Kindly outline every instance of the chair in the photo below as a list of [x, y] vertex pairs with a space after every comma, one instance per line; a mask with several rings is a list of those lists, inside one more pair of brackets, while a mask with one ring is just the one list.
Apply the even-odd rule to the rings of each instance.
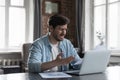
[[22, 65], [22, 70], [23, 72], [27, 72], [28, 70], [27, 62], [29, 53], [29, 48], [31, 47], [31, 43], [25, 43], [24, 45], [23, 43], [22, 50], [22, 63], [21, 67]]

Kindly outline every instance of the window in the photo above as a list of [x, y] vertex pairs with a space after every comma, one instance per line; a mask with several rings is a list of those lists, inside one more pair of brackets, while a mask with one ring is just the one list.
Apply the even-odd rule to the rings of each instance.
[[28, 30], [30, 30], [29, 21], [29, 0], [0, 0], [0, 50], [20, 50], [23, 43], [31, 41], [29, 40], [30, 36], [29, 38], [30, 34], [29, 36], [30, 31]]
[[115, 51], [113, 50], [120, 50], [120, 34], [119, 36], [120, 32], [120, 0], [94, 0], [94, 46], [98, 45], [99, 44], [99, 40], [96, 35], [97, 32], [99, 32], [103, 35], [105, 36], [104, 42], [105, 42], [106, 45], [107, 43], [108, 49]]

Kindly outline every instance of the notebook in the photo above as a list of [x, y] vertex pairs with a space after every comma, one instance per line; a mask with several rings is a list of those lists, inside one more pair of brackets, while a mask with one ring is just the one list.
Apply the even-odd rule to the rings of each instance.
[[110, 55], [110, 51], [105, 49], [99, 49], [101, 50], [97, 49], [95, 50], [91, 50], [85, 53], [82, 64], [81, 63], [81, 67], [80, 70], [66, 71], [66, 73], [78, 75], [82, 75], [96, 73], [104, 72], [106, 69], [107, 65], [109, 61]]

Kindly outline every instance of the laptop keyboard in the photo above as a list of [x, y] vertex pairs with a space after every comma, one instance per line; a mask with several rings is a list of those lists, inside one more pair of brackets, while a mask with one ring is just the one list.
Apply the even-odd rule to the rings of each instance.
[[71, 71], [65, 71], [65, 73], [79, 73], [80, 70], [73, 70]]

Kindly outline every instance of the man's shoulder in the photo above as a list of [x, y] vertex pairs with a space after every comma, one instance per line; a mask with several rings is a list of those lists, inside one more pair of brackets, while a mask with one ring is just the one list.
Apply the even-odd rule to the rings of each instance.
[[69, 39], [65, 38], [64, 38], [62, 42], [71, 42]]
[[48, 36], [46, 35], [43, 36], [35, 40], [34, 43], [44, 43], [46, 40], [47, 42]]
[[60, 43], [64, 45], [72, 44], [70, 43], [72, 42], [68, 39], [64, 38]]

